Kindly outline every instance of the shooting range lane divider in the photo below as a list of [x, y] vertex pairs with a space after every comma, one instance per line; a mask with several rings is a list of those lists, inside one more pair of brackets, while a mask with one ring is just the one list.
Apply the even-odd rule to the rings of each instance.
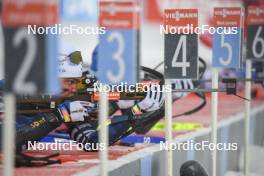
[[[164, 52], [164, 70], [165, 86], [171, 86], [171, 79], [198, 79], [198, 34], [195, 34], [190, 28], [191, 25], [194, 28], [198, 26], [198, 9], [165, 9], [164, 18], [164, 45], [165, 43]], [[172, 91], [165, 91], [165, 129], [166, 141], [168, 144], [169, 148], [166, 152], [166, 163], [165, 176], [173, 176], [173, 159], [171, 146], [172, 142]], [[189, 33], [187, 34], [183, 32], [182, 28], [187, 28]]]
[[6, 93], [4, 97], [5, 107], [4, 111], [5, 111], [4, 121], [3, 130], [3, 155], [3, 175], [6, 176], [12, 176], [14, 173], [14, 153], [15, 155], [14, 147], [10, 147], [13, 146], [15, 146], [15, 121], [15, 98], [14, 94], [10, 93]]
[[[245, 98], [249, 100], [250, 101], [245, 101], [245, 117], [244, 122], [245, 120], [244, 127], [244, 175], [247, 176], [248, 176], [249, 172], [249, 143], [250, 129], [250, 125], [251, 101], [251, 83], [250, 81], [246, 81], [245, 92]], [[251, 60], [246, 60], [246, 77], [247, 79], [251, 79], [251, 68], [252, 64]]]
[[100, 150], [99, 152], [100, 164], [100, 175], [103, 176], [107, 176], [108, 174], [108, 135], [108, 127], [107, 123], [108, 115], [108, 108], [109, 110], [108, 103], [108, 94], [103, 87], [104, 91], [100, 92], [99, 111], [99, 122], [100, 126], [99, 133], [99, 143], [104, 145], [105, 146], [104, 150]]
[[[167, 143], [169, 147], [167, 151], [166, 152], [166, 164], [165, 175], [168, 176], [173, 176], [173, 155], [172, 151], [170, 147], [172, 143], [173, 136], [172, 131], [172, 92], [170, 91], [166, 91], [165, 94], [165, 138]], [[171, 84], [170, 80], [166, 79], [165, 80], [165, 84], [166, 86], [171, 85]]]
[[[3, 152], [4, 156], [3, 165], [3, 175], [8, 176], [14, 175], [15, 134], [16, 132], [15, 124], [16, 110], [16, 101], [15, 94], [19, 95], [24, 94], [29, 94], [33, 95], [39, 92], [44, 93], [57, 93], [60, 91], [59, 80], [51, 73], [57, 73], [57, 60], [56, 62], [57, 46], [56, 37], [54, 36], [35, 34], [28, 34], [26, 27], [28, 25], [47, 26], [57, 23], [58, 19], [58, 1], [41, 1], [35, 2], [27, 1], [22, 3], [19, 1], [15, 1], [3, 0], [2, 5], [2, 19], [4, 38], [3, 42], [4, 52], [5, 88], [6, 92], [4, 96], [5, 110], [3, 133], [4, 138], [3, 145]], [[52, 41], [52, 47], [50, 45]]]
[[[264, 60], [264, 6], [249, 6], [247, 10], [246, 25], [247, 23], [247, 30], [246, 59], [246, 79], [250, 80], [252, 77], [252, 71], [251, 73], [252, 66], [252, 62], [256, 61], [257, 62], [263, 62]], [[250, 139], [250, 121], [251, 105], [251, 101], [246, 101], [245, 104], [245, 117], [244, 122], [245, 120], [244, 126], [245, 124], [244, 139], [244, 174], [246, 176], [248, 176], [249, 172], [249, 163], [250, 155], [249, 151]], [[251, 83], [250, 81], [246, 81], [245, 92], [245, 98], [251, 100]]]
[[[218, 117], [218, 92], [214, 92], [210, 93], [212, 94], [211, 113], [211, 126], [212, 130], [211, 137], [211, 142], [216, 145], [217, 143], [217, 135]], [[217, 168], [217, 162], [216, 164], [217, 158], [217, 152], [215, 148], [213, 151], [212, 149], [212, 176], [216, 176]], [[212, 89], [218, 89], [218, 70], [217, 68], [213, 68], [212, 71]]]
[[[240, 67], [242, 58], [242, 38], [243, 34], [244, 14], [244, 9], [239, 7], [214, 7], [214, 27], [217, 32], [213, 34], [213, 59], [212, 64], [213, 68], [212, 72], [212, 89], [218, 89], [218, 81], [219, 77], [218, 72], [218, 68], [234, 68], [238, 69]], [[212, 131], [211, 142], [217, 145], [217, 139], [218, 117], [218, 92], [212, 92], [212, 106], [211, 104], [212, 117], [211, 121], [212, 127]], [[217, 172], [217, 153], [216, 149], [212, 151], [212, 171], [211, 175], [216, 176]]]

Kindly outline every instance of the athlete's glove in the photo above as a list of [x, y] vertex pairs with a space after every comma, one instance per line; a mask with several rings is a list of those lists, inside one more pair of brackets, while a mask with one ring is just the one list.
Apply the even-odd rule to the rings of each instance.
[[91, 112], [95, 111], [96, 107], [96, 105], [90, 102], [82, 101], [77, 101], [69, 102], [71, 101], [66, 101], [58, 106], [58, 111], [59, 111], [64, 122], [72, 122], [83, 121], [87, 118], [89, 117], [89, 112]]
[[94, 147], [95, 145], [98, 141], [98, 135], [96, 130], [91, 124], [87, 123], [83, 123], [79, 125], [76, 125], [72, 130], [70, 135], [72, 140], [76, 141], [78, 143], [83, 144], [85, 150], [89, 151], [90, 150], [94, 150]]
[[164, 97], [163, 93], [161, 89], [161, 86], [157, 84], [153, 84], [155, 85], [150, 85], [150, 91], [148, 91], [145, 97], [142, 101], [139, 102], [134, 106], [132, 111], [136, 114], [138, 113], [134, 111], [138, 111], [134, 108], [139, 108], [138, 110], [142, 112], [143, 111], [147, 112], [154, 111], [159, 109], [163, 106], [164, 102]]
[[[180, 90], [184, 90], [193, 89], [194, 87], [192, 80], [188, 79], [186, 80], [180, 79], [176, 79], [178, 80], [173, 80], [172, 83], [172, 88], [175, 89]], [[173, 92], [172, 95], [173, 100], [176, 100], [185, 96], [189, 93], [186, 92]]]

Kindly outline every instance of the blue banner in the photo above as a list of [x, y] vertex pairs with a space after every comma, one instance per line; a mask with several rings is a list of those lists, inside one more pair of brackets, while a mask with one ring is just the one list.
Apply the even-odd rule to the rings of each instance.
[[100, 35], [99, 51], [98, 56], [98, 76], [101, 83], [110, 84], [119, 84], [122, 82], [127, 82], [127, 84], [135, 84], [137, 81], [137, 70], [138, 64], [137, 57], [137, 30], [106, 30], [106, 32], [104, 35]]
[[213, 36], [213, 63], [212, 61], [213, 67], [228, 68], [240, 68], [241, 62], [241, 57], [242, 53], [241, 49], [242, 39], [241, 34], [242, 30], [238, 27], [237, 34], [221, 34], [215, 33]]

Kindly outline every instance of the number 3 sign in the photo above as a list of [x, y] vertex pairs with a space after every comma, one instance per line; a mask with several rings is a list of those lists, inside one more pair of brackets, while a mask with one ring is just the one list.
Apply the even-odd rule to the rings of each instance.
[[213, 36], [213, 67], [234, 68], [239, 68], [241, 63], [242, 38], [242, 33], [243, 33], [242, 29], [243, 23], [244, 11], [240, 8], [234, 8], [230, 7], [232, 8], [215, 8], [214, 11], [214, 18], [215, 26], [214, 24], [215, 30]]
[[99, 46], [98, 69], [98, 76], [101, 83], [112, 84], [118, 84], [121, 82], [126, 82], [129, 84], [136, 84], [138, 77], [138, 56], [139, 40], [138, 36], [139, 32], [139, 3], [132, 1], [124, 1], [120, 2], [114, 1], [100, 1], [100, 17], [99, 22], [101, 27], [106, 27], [106, 33], [100, 35], [99, 42], [100, 40]]

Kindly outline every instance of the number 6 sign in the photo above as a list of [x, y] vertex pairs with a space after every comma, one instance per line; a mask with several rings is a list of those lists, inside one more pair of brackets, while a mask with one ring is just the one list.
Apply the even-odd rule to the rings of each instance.
[[100, 26], [106, 28], [106, 33], [99, 36], [99, 42], [100, 40], [99, 46], [98, 69], [98, 76], [101, 83], [112, 84], [118, 84], [121, 82], [126, 82], [129, 84], [136, 84], [138, 77], [138, 48], [139, 44], [138, 40], [139, 28], [139, 3], [132, 1], [112, 1], [100, 1]]
[[248, 27], [247, 34], [248, 32], [247, 39], [247, 59], [264, 59], [264, 6], [249, 6], [248, 9], [247, 23]]
[[239, 68], [241, 63], [242, 38], [243, 30], [242, 31], [244, 12], [241, 8], [234, 8], [215, 8], [214, 11], [215, 33], [213, 35], [213, 67], [232, 68]]

